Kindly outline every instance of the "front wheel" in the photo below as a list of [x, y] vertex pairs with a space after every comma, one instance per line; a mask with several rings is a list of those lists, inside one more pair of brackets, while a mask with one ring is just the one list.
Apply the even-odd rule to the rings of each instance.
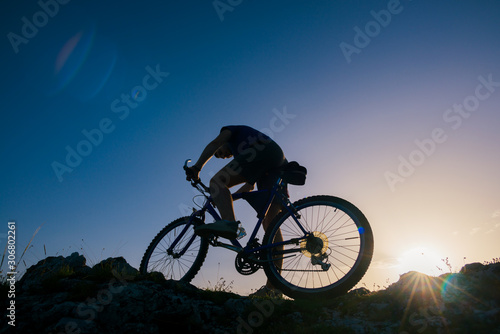
[[195, 226], [203, 222], [196, 220], [189, 224], [190, 217], [183, 217], [174, 221], [161, 230], [153, 240], [147, 249], [141, 261], [140, 268], [140, 273], [160, 272], [168, 279], [190, 282], [201, 268], [208, 251], [209, 244], [207, 239], [196, 235], [193, 230]]
[[[264, 268], [267, 276], [273, 285], [291, 298], [324, 300], [344, 294], [358, 283], [366, 272], [371, 261], [374, 244], [372, 230], [366, 218], [360, 210], [347, 201], [337, 197], [329, 196], [313, 196], [298, 201], [293, 204], [296, 210], [296, 214], [285, 211], [276, 217], [267, 230], [264, 237], [264, 245], [280, 242], [285, 242], [282, 246], [270, 248], [265, 254], [266, 264]], [[306, 233], [300, 228], [294, 218], [298, 219]]]

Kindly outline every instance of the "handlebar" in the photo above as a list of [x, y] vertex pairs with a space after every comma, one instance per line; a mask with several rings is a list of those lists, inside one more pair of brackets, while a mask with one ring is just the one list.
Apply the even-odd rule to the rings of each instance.
[[[192, 186], [200, 190], [198, 186], [201, 186], [204, 191], [209, 193], [210, 191], [208, 187], [202, 182], [200, 178], [196, 179], [198, 180], [193, 180], [193, 178], [190, 182]], [[189, 169], [188, 164], [190, 161], [191, 163], [191, 159], [187, 159], [184, 164], [183, 168], [186, 172], [187, 173]]]

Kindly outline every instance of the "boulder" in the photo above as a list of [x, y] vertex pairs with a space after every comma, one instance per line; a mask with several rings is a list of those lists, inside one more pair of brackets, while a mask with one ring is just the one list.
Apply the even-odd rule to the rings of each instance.
[[53, 257], [48, 257], [40, 261], [35, 265], [29, 268], [19, 281], [20, 289], [31, 290], [43, 289], [43, 283], [51, 279], [56, 279], [59, 277], [65, 277], [77, 274], [89, 273], [90, 268], [86, 266], [86, 260], [84, 256], [79, 255], [76, 251], [69, 256], [65, 258], [63, 256]]
[[[89, 268], [83, 256], [74, 253], [67, 257], [49, 257], [30, 267], [20, 281], [21, 288], [16, 294], [16, 330], [20, 333], [52, 334], [57, 333], [212, 333], [216, 334], [237, 333], [265, 333], [320, 332], [373, 333], [426, 332], [431, 333], [477, 332], [500, 333], [500, 263], [483, 264], [475, 263], [467, 265], [458, 273], [432, 277], [416, 272], [406, 273], [386, 289], [372, 292], [365, 288], [354, 289], [343, 296], [316, 304], [312, 301], [274, 300], [245, 297], [226, 291], [205, 291], [185, 282], [166, 280], [160, 272], [142, 275], [122, 257], [109, 258]], [[11, 326], [5, 326], [1, 320], [0, 334], [9, 333]]]

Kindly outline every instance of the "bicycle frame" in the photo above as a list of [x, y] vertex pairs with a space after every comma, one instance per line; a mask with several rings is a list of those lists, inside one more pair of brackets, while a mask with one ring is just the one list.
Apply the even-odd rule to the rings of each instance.
[[[221, 218], [216, 194], [199, 180], [198, 168], [187, 167], [189, 159], [183, 164], [187, 180], [203, 197], [203, 202], [196, 200], [200, 197], [196, 191], [193, 211], [169, 223], [154, 237], [145, 252], [140, 265], [140, 273], [160, 272], [168, 279], [190, 282], [200, 270], [208, 254], [209, 246], [225, 248], [236, 253], [234, 263], [236, 271], [243, 275], [251, 275], [262, 269], [272, 285], [289, 297], [296, 299], [326, 300], [345, 294], [357, 284], [366, 272], [372, 259], [374, 243], [372, 229], [364, 214], [353, 204], [339, 197], [324, 195], [307, 196], [292, 203], [287, 191], [287, 185], [304, 185], [307, 170], [296, 162], [291, 162], [270, 172], [273, 180], [266, 190], [242, 191], [250, 187], [245, 186], [231, 195], [234, 200], [244, 200], [255, 210], [257, 218], [250, 217], [245, 225], [248, 235], [242, 240], [243, 232], [225, 235], [236, 239], [228, 240], [218, 235], [217, 228], [205, 225]], [[261, 225], [266, 228], [264, 234], [260, 230]]]
[[[245, 247], [236, 239], [230, 240], [231, 245], [218, 242], [211, 243], [213, 246], [222, 247], [238, 252], [243, 251], [248, 254], [255, 253], [268, 248], [277, 247], [287, 244], [293, 243], [297, 243], [301, 240], [306, 239], [310, 233], [306, 231], [300, 222], [297, 214], [291, 203], [285, 195], [280, 192], [283, 182], [282, 178], [279, 177], [273, 187], [269, 189], [253, 191], [246, 193], [240, 193], [232, 194], [233, 200], [244, 198], [248, 194], [269, 193], [269, 197], [267, 203], [259, 214], [259, 218]], [[299, 228], [305, 234], [300, 238], [296, 238], [266, 245], [254, 247], [256, 237], [264, 218], [277, 195], [282, 205], [290, 214]], [[196, 188], [205, 196], [206, 201], [201, 209], [192, 213], [187, 224], [179, 235], [167, 250], [167, 254], [173, 254], [173, 250], [177, 244], [182, 238], [189, 228], [193, 227], [195, 219], [204, 218], [205, 212], [208, 212], [216, 221], [221, 219], [219, 215], [212, 204], [212, 197], [207, 195], [208, 189], [200, 180], [191, 183]], [[177, 256], [182, 256], [196, 238], [196, 235], [193, 235], [182, 251], [177, 253]]]

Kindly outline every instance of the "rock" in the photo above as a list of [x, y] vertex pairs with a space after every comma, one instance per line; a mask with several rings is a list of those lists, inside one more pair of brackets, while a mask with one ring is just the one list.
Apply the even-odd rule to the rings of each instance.
[[[168, 280], [158, 273], [142, 275], [121, 257], [107, 259], [89, 268], [84, 257], [75, 253], [67, 257], [50, 257], [29, 268], [21, 280], [22, 287], [16, 295], [16, 331], [22, 333], [58, 334], [63, 333], [143, 333], [147, 334], [166, 333], [204, 333], [213, 334], [274, 332], [281, 333], [291, 333], [307, 325], [307, 332], [383, 333], [454, 332], [500, 333], [500, 264], [495, 263], [487, 265], [471, 264], [464, 267], [463, 272], [433, 277], [414, 272], [401, 275], [400, 279], [385, 290], [372, 292], [364, 288], [356, 289], [334, 300], [330, 304], [285, 300], [253, 299], [226, 292], [203, 291], [188, 283]], [[9, 333], [9, 326], [3, 326], [3, 318], [0, 334]]]
[[225, 311], [229, 314], [235, 314], [233, 315], [241, 314], [246, 310], [251, 303], [252, 302], [248, 299], [244, 299], [240, 298], [236, 299], [237, 298], [232, 298], [228, 300], [224, 303], [224, 307]]
[[62, 277], [67, 277], [76, 274], [88, 273], [89, 269], [86, 265], [85, 267], [86, 261], [85, 257], [75, 252], [65, 258], [63, 256], [53, 257], [49, 257], [40, 261], [35, 265], [29, 268], [28, 269], [21, 279], [19, 283], [21, 289], [31, 290], [34, 289], [43, 289], [43, 283], [55, 278]]
[[96, 275], [109, 274], [113, 274], [113, 270], [117, 273], [122, 277], [128, 280], [134, 279], [135, 277], [139, 275], [139, 271], [128, 264], [123, 257], [119, 257], [115, 258], [109, 258], [100, 262], [93, 267], [90, 274]]
[[67, 333], [90, 334], [98, 333], [100, 332], [98, 328], [94, 322], [90, 321], [85, 321], [78, 318], [63, 317], [54, 325], [50, 327], [45, 331], [39, 333]]
[[496, 275], [498, 276], [496, 277], [500, 277], [500, 262], [496, 263], [494, 263], [489, 265], [487, 270], [492, 273]]
[[471, 273], [483, 271], [485, 268], [485, 266], [483, 264], [479, 263], [472, 263], [464, 266], [460, 271], [460, 273], [465, 274], [469, 274]]
[[290, 319], [290, 321], [302, 324], [303, 322], [303, 318], [302, 313], [298, 312], [293, 312], [286, 316]]
[[354, 289], [348, 292], [348, 294], [356, 296], [362, 296], [370, 294], [370, 290], [364, 287], [362, 287], [360, 288]]

